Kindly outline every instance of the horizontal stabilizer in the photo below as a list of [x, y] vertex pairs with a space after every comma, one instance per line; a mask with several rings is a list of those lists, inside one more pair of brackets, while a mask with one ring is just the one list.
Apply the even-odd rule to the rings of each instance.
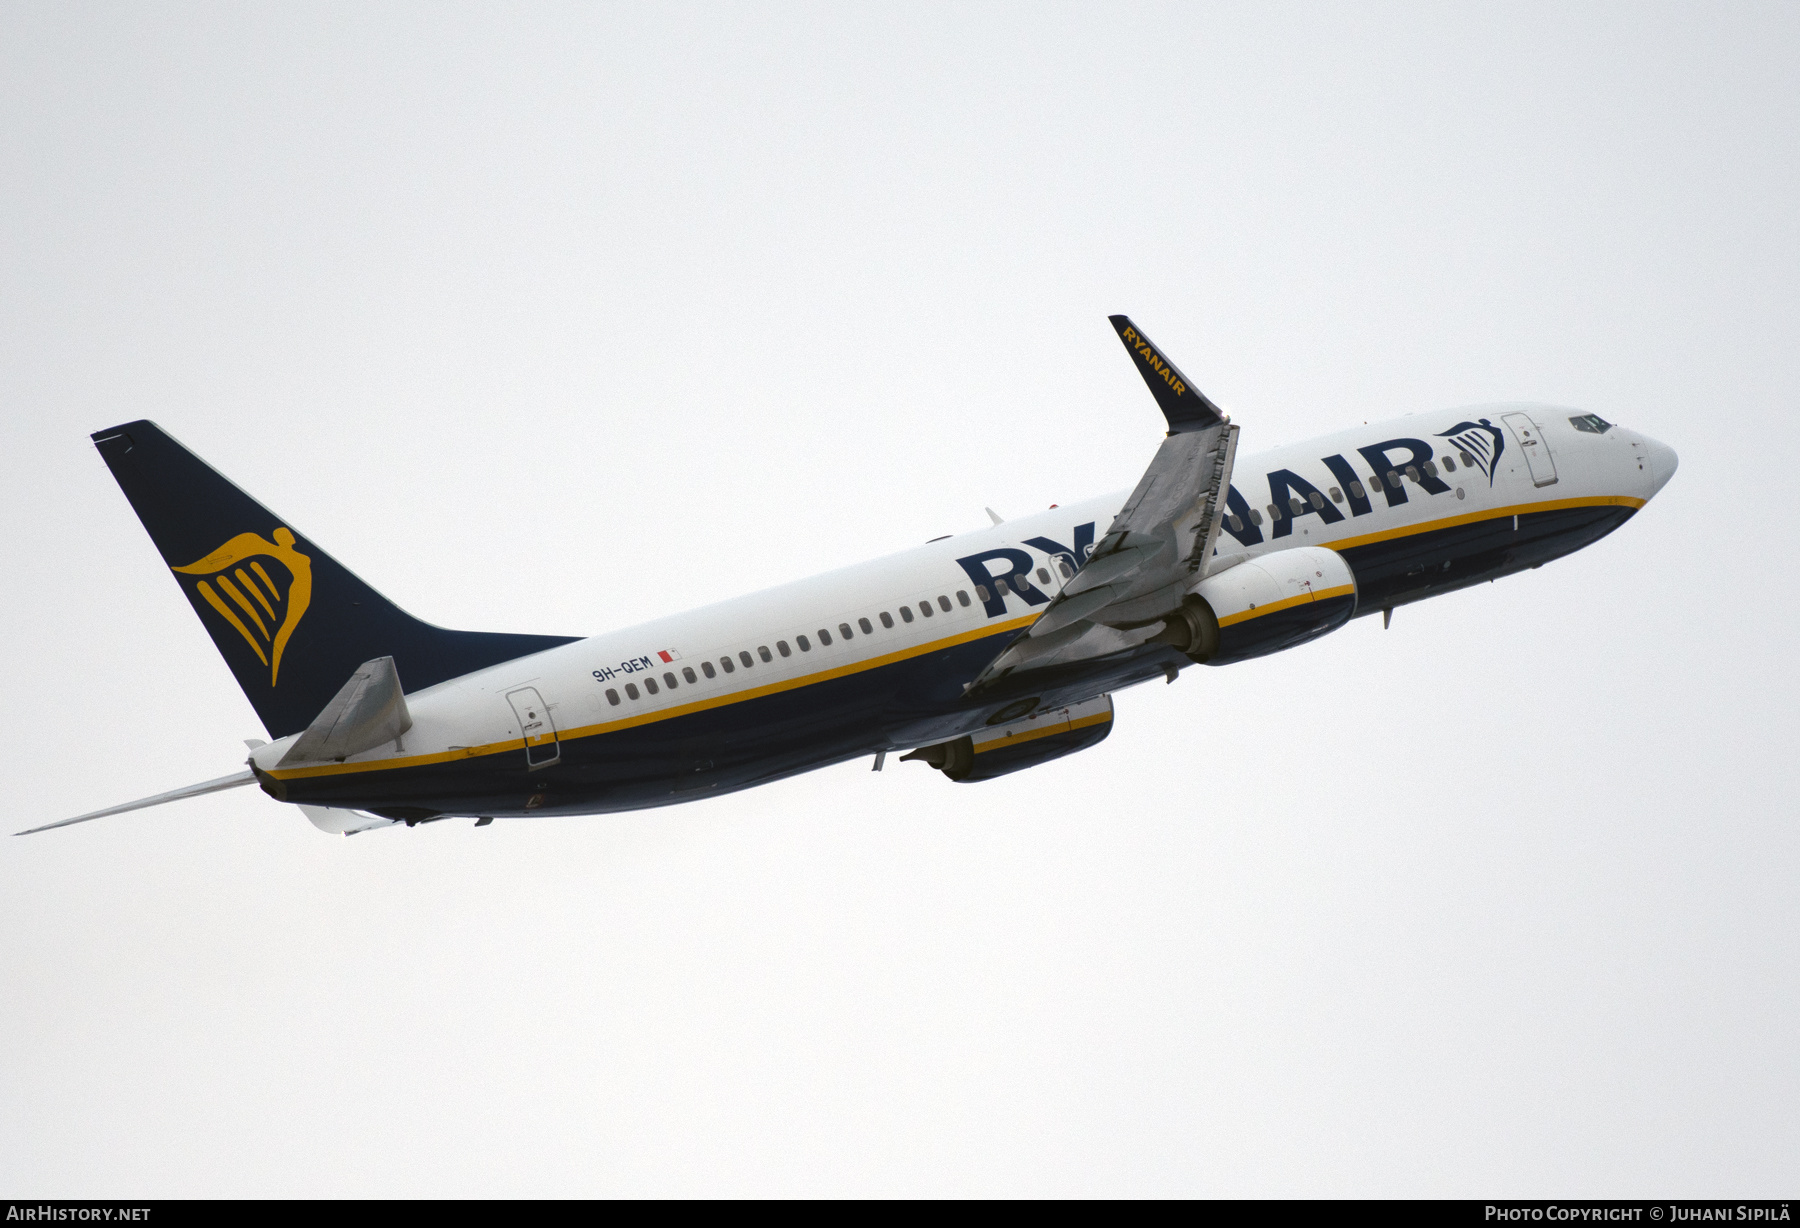
[[235, 788], [254, 783], [254, 773], [247, 768], [232, 775], [170, 791], [147, 798], [52, 823], [15, 834], [24, 835], [67, 826], [107, 816], [155, 806], [165, 803]]
[[392, 656], [364, 662], [283, 756], [278, 767], [300, 762], [338, 760], [398, 739], [413, 726]]

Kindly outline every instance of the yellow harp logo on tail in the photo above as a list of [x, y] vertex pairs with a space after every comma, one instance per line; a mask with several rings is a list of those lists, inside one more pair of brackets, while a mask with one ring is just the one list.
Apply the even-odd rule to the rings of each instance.
[[[195, 563], [172, 568], [177, 573], [206, 576], [197, 585], [200, 596], [243, 637], [262, 662], [270, 668], [271, 687], [277, 684], [282, 653], [310, 603], [311, 579], [310, 558], [294, 549], [295, 535], [284, 526], [273, 531], [273, 543], [255, 533], [241, 533]], [[264, 562], [265, 558], [279, 565], [288, 575], [285, 592]]]

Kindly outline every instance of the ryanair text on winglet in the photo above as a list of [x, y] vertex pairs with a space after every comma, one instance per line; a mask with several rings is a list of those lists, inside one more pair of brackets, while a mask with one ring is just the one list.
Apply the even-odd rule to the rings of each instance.
[[1184, 384], [1176, 375], [1174, 370], [1134, 328], [1127, 327], [1123, 333], [1124, 338], [1152, 369], [1157, 372], [1178, 395], [1185, 393], [1186, 389]]

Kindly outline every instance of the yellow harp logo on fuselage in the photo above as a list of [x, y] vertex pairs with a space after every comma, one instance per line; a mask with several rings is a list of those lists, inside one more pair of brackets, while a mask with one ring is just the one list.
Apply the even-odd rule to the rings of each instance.
[[[311, 579], [310, 558], [294, 549], [295, 535], [284, 526], [274, 529], [272, 542], [254, 533], [241, 533], [195, 563], [172, 568], [177, 573], [206, 576], [197, 585], [200, 596], [242, 636], [270, 672], [271, 687], [277, 684], [282, 654], [310, 603]], [[261, 560], [271, 559], [289, 574], [285, 593]]]

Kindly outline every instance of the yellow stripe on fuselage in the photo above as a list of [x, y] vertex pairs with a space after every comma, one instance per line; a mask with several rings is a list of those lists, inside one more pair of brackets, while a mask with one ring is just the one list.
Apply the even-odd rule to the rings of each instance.
[[1621, 506], [1641, 510], [1646, 500], [1628, 496], [1595, 496], [1542, 502], [1478, 511], [1338, 540], [1327, 540], [1314, 543], [1339, 551], [1360, 546], [1493, 519], [1501, 519], [1512, 516], [1583, 507]]
[[[1038, 616], [1034, 614], [986, 626], [924, 644], [807, 675], [606, 722], [559, 731], [558, 738], [563, 741], [614, 732], [745, 701], [851, 675], [1029, 626]], [[336, 763], [266, 772], [273, 778], [283, 780], [428, 765], [517, 750], [522, 740], [515, 737], [492, 743], [429, 754], [351, 763]]]
[[[561, 740], [595, 736], [733, 704], [858, 673], [987, 637], [1023, 629], [1036, 620], [1036, 613], [910, 648], [787, 680], [619, 719], [558, 732]], [[1317, 543], [1338, 550], [1508, 516], [1586, 506], [1626, 506], [1640, 509], [1646, 500], [1623, 496], [1601, 496], [1520, 505], [1465, 514], [1345, 539]], [[283, 780], [423, 766], [518, 750], [523, 739], [510, 738], [497, 742], [434, 753], [353, 763], [336, 763], [266, 772], [270, 777]], [[1350, 593], [1348, 586], [1288, 599], [1219, 620], [1222, 628], [1305, 602]], [[260, 657], [262, 650], [230, 610], [202, 583], [202, 593], [213, 607], [235, 624]]]

